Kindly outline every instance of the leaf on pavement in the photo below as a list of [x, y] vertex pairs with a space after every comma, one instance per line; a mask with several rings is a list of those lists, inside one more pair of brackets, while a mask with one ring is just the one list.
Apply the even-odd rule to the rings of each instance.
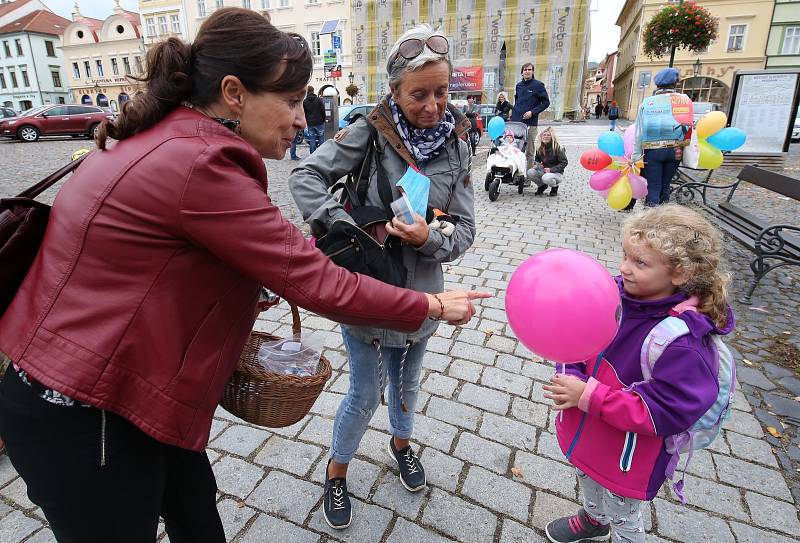
[[774, 437], [779, 439], [782, 435], [775, 427], [769, 426], [768, 428], [767, 426], [767, 431]]
[[511, 472], [514, 477], [523, 478], [524, 478], [524, 476], [523, 472], [520, 468], [516, 467], [511, 467]]

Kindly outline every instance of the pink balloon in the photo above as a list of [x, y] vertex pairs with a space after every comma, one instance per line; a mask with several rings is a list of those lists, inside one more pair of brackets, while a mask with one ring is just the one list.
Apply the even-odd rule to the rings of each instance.
[[633, 173], [629, 173], [627, 176], [631, 186], [634, 199], [641, 199], [647, 196], [648, 189], [647, 180], [643, 177]]
[[621, 312], [621, 303], [618, 286], [607, 270], [598, 262], [586, 254], [569, 249], [553, 248], [534, 255], [519, 265], [512, 275], [507, 290], [505, 303], [508, 320], [517, 338], [531, 351], [548, 360], [564, 363], [582, 362], [597, 355], [611, 343], [618, 329]]
[[625, 157], [630, 158], [634, 148], [634, 146], [636, 127], [635, 123], [627, 127], [623, 135], [623, 140], [625, 152]]
[[621, 174], [620, 170], [608, 170], [604, 169], [596, 172], [590, 177], [589, 184], [592, 189], [597, 190], [607, 190], [618, 180]]

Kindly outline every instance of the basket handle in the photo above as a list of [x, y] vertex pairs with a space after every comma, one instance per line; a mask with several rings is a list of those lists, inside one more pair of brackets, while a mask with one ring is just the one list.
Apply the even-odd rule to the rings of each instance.
[[290, 308], [292, 315], [292, 330], [294, 335], [299, 335], [301, 332], [301, 324], [299, 312], [298, 307], [295, 305], [290, 303]]

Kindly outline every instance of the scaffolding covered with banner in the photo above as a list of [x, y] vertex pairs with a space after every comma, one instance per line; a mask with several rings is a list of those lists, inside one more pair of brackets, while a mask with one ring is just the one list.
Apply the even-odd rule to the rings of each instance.
[[549, 93], [551, 102], [550, 115], [556, 118], [573, 117], [579, 109], [590, 39], [589, 0], [352, 0], [353, 71], [360, 91], [357, 99], [362, 102], [376, 102], [389, 91], [386, 70], [387, 57], [394, 43], [406, 30], [420, 23], [428, 23], [448, 37], [454, 71], [450, 90], [453, 97], [479, 96], [482, 103], [494, 103], [499, 92], [504, 91], [513, 104], [515, 84], [520, 80], [521, 65], [531, 61], [535, 68], [535, 78], [543, 82]]

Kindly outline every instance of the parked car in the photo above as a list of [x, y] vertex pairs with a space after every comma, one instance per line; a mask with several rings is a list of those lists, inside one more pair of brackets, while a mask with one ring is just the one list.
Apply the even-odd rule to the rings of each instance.
[[800, 142], [800, 111], [796, 117], [794, 121], [791, 138], [792, 142], [796, 143]]
[[345, 106], [339, 107], [339, 129], [341, 129], [352, 123], [358, 116], [365, 116], [378, 105], [371, 102], [371, 104], [364, 104]]
[[482, 122], [484, 129], [488, 126], [489, 120], [495, 116], [495, 104], [480, 104], [479, 107], [479, 116]]
[[43, 106], [31, 109], [22, 113], [18, 116], [0, 120], [0, 136], [17, 138], [25, 142], [35, 142], [42, 136], [60, 135], [85, 136], [93, 139], [96, 130], [102, 121], [113, 118], [113, 115], [107, 112], [100, 107], [85, 105], [57, 105]]
[[13, 117], [17, 116], [17, 112], [12, 109], [8, 107], [0, 107], [0, 118], [6, 118]]
[[713, 111], [721, 111], [722, 107], [718, 104], [710, 102], [693, 102], [693, 124], [696, 124], [698, 120], [706, 114]]

